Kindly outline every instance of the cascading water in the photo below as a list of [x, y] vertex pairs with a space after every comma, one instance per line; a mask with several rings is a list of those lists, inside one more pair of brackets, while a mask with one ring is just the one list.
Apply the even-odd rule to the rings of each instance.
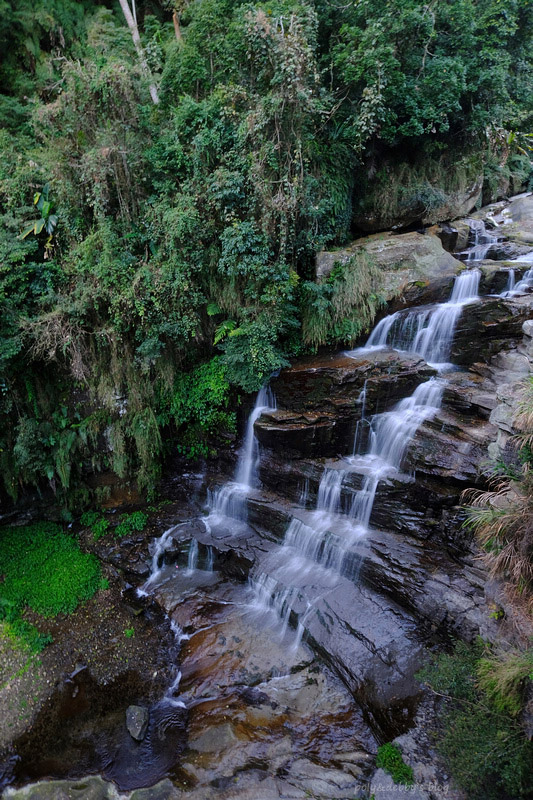
[[181, 523], [172, 526], [163, 533], [151, 546], [153, 548], [150, 574], [143, 586], [137, 589], [137, 594], [142, 597], [148, 596], [152, 587], [159, 582], [163, 572], [163, 558], [164, 554], [173, 544], [173, 537], [179, 528], [188, 523]]
[[[507, 288], [503, 295], [504, 296], [508, 295], [511, 296], [530, 291], [533, 289], [533, 267], [525, 272], [521, 279], [517, 282], [514, 282], [511, 288]], [[524, 257], [516, 260], [512, 263], [533, 263], [533, 251]], [[512, 268], [509, 272], [514, 274], [514, 270]]]
[[501, 292], [501, 296], [505, 297], [506, 295], [512, 294], [516, 284], [515, 271], [512, 267], [508, 271], [508, 278], [506, 288]]
[[[441, 369], [447, 365], [454, 331], [464, 306], [477, 300], [481, 271], [474, 269], [465, 271], [456, 278], [449, 301], [429, 307], [421, 307], [395, 313], [382, 319], [371, 333], [364, 350], [382, 349], [388, 347], [398, 350], [417, 353], [431, 365]], [[361, 349], [346, 353], [350, 355], [361, 354]]]
[[266, 386], [259, 391], [254, 407], [248, 419], [244, 441], [240, 451], [234, 481], [212, 491], [208, 491], [208, 507], [210, 511], [208, 520], [215, 521], [221, 518], [228, 518], [245, 521], [247, 517], [246, 498], [250, 491], [258, 485], [258, 470], [260, 458], [260, 449], [254, 430], [254, 425], [257, 419], [264, 413], [276, 410], [276, 400], [270, 388]]
[[[368, 531], [379, 481], [400, 471], [408, 447], [420, 425], [440, 409], [444, 385], [442, 378], [434, 378], [418, 386], [412, 395], [398, 402], [392, 410], [377, 414], [365, 421], [369, 428], [364, 452], [360, 451], [359, 437], [356, 429], [355, 454], [344, 459], [339, 468], [325, 468], [320, 482], [315, 510], [307, 514], [304, 510], [293, 517], [286, 531], [282, 547], [272, 552], [260, 571], [253, 573], [250, 579], [254, 594], [253, 606], [265, 612], [275, 610], [282, 621], [281, 635], [286, 632], [296, 601], [300, 599], [300, 588], [310, 575], [327, 591], [335, 586], [339, 575], [348, 575], [352, 580], [356, 579], [360, 558], [354, 558], [354, 552]], [[391, 346], [417, 353], [441, 365], [448, 355], [457, 322], [464, 306], [478, 299], [479, 270], [468, 270], [456, 278], [449, 301], [430, 308], [392, 315], [381, 322], [372, 333], [365, 349]], [[361, 475], [361, 487], [354, 492], [344, 485], [348, 475]], [[296, 640], [300, 642], [303, 632], [303, 616], [309, 612], [309, 607], [299, 619]], [[365, 416], [366, 385], [358, 398]]]
[[490, 248], [501, 239], [488, 231], [483, 220], [469, 219], [468, 223], [473, 235], [473, 242], [470, 248], [460, 254], [461, 259], [469, 263], [476, 261], [480, 261], [486, 258]]
[[195, 538], [192, 538], [190, 543], [188, 556], [187, 573], [190, 574], [197, 568], [198, 562], [198, 555], [199, 551], [198, 542]]

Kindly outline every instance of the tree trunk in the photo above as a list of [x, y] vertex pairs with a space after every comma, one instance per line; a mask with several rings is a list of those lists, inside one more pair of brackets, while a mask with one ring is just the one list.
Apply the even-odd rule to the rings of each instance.
[[176, 39], [178, 42], [182, 42], [183, 38], [181, 31], [178, 12], [174, 10], [173, 15], [173, 21]]
[[[152, 78], [144, 53], [141, 42], [137, 25], [130, 8], [128, 0], [119, 0], [125, 18], [131, 33], [132, 37], [139, 59], [142, 71], [150, 79]], [[157, 89], [155, 83], [151, 79], [150, 85], [150, 92], [151, 98], [154, 104], [159, 104], [159, 99]]]

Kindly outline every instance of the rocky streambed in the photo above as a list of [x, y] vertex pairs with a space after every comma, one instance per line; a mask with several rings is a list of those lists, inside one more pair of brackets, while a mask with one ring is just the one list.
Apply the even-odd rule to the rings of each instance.
[[[477, 215], [502, 236], [513, 233], [506, 246], [463, 263], [442, 248], [442, 240], [462, 251], [478, 247], [479, 226], [465, 222], [452, 229], [369, 239], [371, 248], [390, 260], [392, 331], [433, 324], [435, 304], [445, 304], [466, 262], [479, 276], [479, 296], [467, 299], [454, 320], [446, 363], [436, 363], [417, 345], [371, 348], [301, 359], [270, 383], [277, 400], [256, 407], [239, 453], [239, 481], [231, 480], [234, 468], [184, 481], [184, 495], [157, 515], [156, 544], [143, 534], [100, 551], [112, 569], [132, 586], [125, 598], [144, 620], [153, 601], [166, 617], [158, 624], [170, 639], [146, 644], [146, 668], [137, 671], [146, 685], [103, 708], [69, 705], [71, 713], [62, 739], [45, 712], [39, 733], [15, 741], [13, 774], [24, 782], [40, 777], [77, 777], [88, 771], [102, 774], [81, 783], [50, 782], [5, 791], [6, 797], [116, 797], [118, 792], [133, 798], [315, 798], [396, 797], [388, 777], [373, 767], [377, 744], [395, 739], [414, 768], [418, 799], [459, 796], [434, 750], [428, 731], [436, 724], [434, 704], [415, 677], [432, 652], [456, 636], [471, 642], [478, 634], [491, 641], [518, 636], [505, 619], [513, 613], [499, 586], [487, 580], [470, 534], [464, 529], [460, 495], [465, 488], [484, 485], [489, 459], [512, 459], [509, 443], [521, 382], [531, 374], [533, 359], [533, 297], [528, 287], [506, 294], [511, 269], [518, 282], [529, 270], [527, 230], [533, 218], [531, 197]], [[126, 730], [125, 705], [134, 702], [149, 710], [146, 734], [137, 741]], [[375, 446], [382, 426], [393, 422], [395, 431], [407, 428], [398, 457]], [[84, 758], [69, 751], [62, 763], [49, 759], [46, 748], [67, 740], [91, 755]], [[162, 652], [168, 653], [164, 680], [147, 685]], [[92, 698], [75, 678], [69, 693]], [[322, 273], [335, 263], [334, 255], [318, 260]], [[407, 254], [412, 238], [419, 237], [412, 262]], [[31, 772], [32, 746], [42, 754]]]

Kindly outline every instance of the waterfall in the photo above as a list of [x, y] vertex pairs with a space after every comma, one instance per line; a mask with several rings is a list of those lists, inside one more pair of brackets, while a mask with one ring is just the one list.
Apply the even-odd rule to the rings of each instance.
[[515, 288], [516, 281], [515, 276], [515, 270], [512, 268], [508, 270], [508, 277], [507, 284], [504, 290], [501, 292], [501, 296], [504, 297], [512, 293]]
[[254, 407], [248, 418], [244, 440], [239, 454], [234, 481], [212, 491], [208, 491], [207, 504], [210, 511], [210, 517], [216, 520], [220, 518], [228, 518], [245, 521], [247, 517], [246, 499], [251, 489], [256, 488], [258, 484], [258, 471], [260, 460], [260, 447], [254, 431], [254, 425], [256, 421], [263, 413], [276, 410], [276, 399], [270, 388], [266, 385], [258, 393]]
[[[503, 293], [502, 291], [502, 296], [511, 296], [525, 292], [529, 292], [533, 287], [533, 267], [525, 272], [522, 278], [517, 283], [514, 277], [515, 273], [513, 268], [509, 270], [510, 275], [513, 274], [513, 284], [509, 287], [511, 279], [509, 276], [508, 285]], [[533, 250], [531, 253], [521, 259], [516, 259], [513, 263], [533, 263]]]
[[199, 549], [198, 542], [194, 536], [191, 540], [189, 548], [187, 570], [187, 574], [192, 574], [197, 567], [198, 561], [198, 553]]
[[252, 489], [258, 485], [257, 473], [259, 464], [260, 457], [259, 444], [254, 432], [254, 425], [257, 419], [265, 412], [276, 410], [276, 400], [269, 386], [261, 388], [257, 396], [256, 402], [247, 422], [246, 432], [244, 442], [240, 453], [236, 471], [235, 482]]
[[381, 320], [372, 332], [363, 351], [359, 349], [346, 353], [355, 357], [366, 350], [379, 349], [389, 347], [397, 350], [417, 353], [431, 365], [440, 368], [446, 367], [448, 360], [455, 328], [464, 306], [477, 300], [481, 272], [477, 269], [467, 270], [456, 277], [450, 298], [447, 302], [432, 306], [415, 308], [390, 315]]
[[152, 548], [153, 548], [150, 574], [143, 586], [137, 589], [138, 596], [148, 596], [150, 587], [157, 583], [163, 571], [163, 558], [164, 554], [173, 544], [173, 535], [180, 527], [188, 523], [181, 523], [172, 526], [168, 529], [153, 543]]
[[499, 237], [494, 235], [487, 230], [483, 220], [469, 219], [468, 222], [474, 240], [472, 246], [459, 255], [468, 263], [485, 259], [492, 245], [499, 241]]
[[[271, 553], [261, 569], [253, 572], [250, 581], [253, 592], [252, 608], [271, 613], [275, 611], [281, 622], [281, 636], [285, 634], [292, 614], [298, 619], [297, 642], [301, 640], [303, 629], [303, 616], [309, 609], [298, 615], [293, 607], [301, 601], [299, 586], [309, 578], [325, 587], [325, 593], [336, 585], [340, 574], [356, 580], [361, 560], [359, 549], [369, 528], [379, 482], [383, 479], [400, 472], [407, 450], [421, 424], [440, 409], [445, 382], [440, 378], [433, 378], [418, 386], [412, 395], [399, 401], [391, 410], [376, 414], [365, 420], [370, 433], [362, 443], [356, 429], [353, 454], [345, 457], [337, 468], [327, 467], [324, 471], [319, 486], [315, 511], [307, 512], [303, 509], [294, 515], [286, 530], [282, 547]], [[476, 269], [464, 272], [456, 278], [449, 301], [429, 308], [392, 315], [381, 321], [370, 336], [366, 348], [394, 346], [400, 341], [402, 349], [413, 351], [441, 363], [448, 356], [455, 328], [463, 307], [477, 299], [480, 272]], [[354, 491], [347, 485], [349, 476], [361, 476], [360, 488]], [[366, 385], [357, 399], [365, 416]]]

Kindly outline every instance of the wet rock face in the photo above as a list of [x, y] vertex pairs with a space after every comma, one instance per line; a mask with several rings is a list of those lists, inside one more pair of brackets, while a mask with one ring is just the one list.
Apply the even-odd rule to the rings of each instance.
[[[420, 462], [417, 466], [416, 480], [412, 475], [402, 473], [384, 478], [378, 485], [370, 522], [373, 527], [397, 532], [420, 539], [429, 539], [442, 541], [449, 547], [457, 526], [452, 524], [449, 513], [460, 502], [461, 484], [453, 480], [443, 481], [441, 477], [422, 473]], [[331, 462], [319, 462], [307, 459], [286, 460], [271, 452], [264, 452], [261, 465], [261, 480], [264, 486], [295, 504], [304, 505], [309, 511], [316, 507], [318, 489], [324, 468], [330, 466]], [[362, 476], [354, 472], [346, 477], [341, 490], [341, 502], [344, 509], [348, 509], [356, 492], [362, 487]], [[273, 514], [270, 506], [250, 500], [249, 505], [252, 520], [262, 528], [270, 527]], [[280, 539], [289, 523], [286, 516], [276, 527]], [[447, 526], [442, 523], [443, 513], [447, 515]], [[450, 441], [450, 450], [457, 446], [457, 442]]]
[[497, 433], [491, 424], [472, 420], [463, 423], [441, 411], [420, 426], [406, 456], [405, 467], [414, 471], [451, 480], [457, 483], [464, 482], [471, 485], [478, 484], [482, 478], [482, 470], [487, 461], [487, 447]]
[[[518, 282], [527, 268], [527, 265], [522, 265], [515, 263], [496, 261], [485, 259], [476, 265], [481, 271], [480, 285], [479, 290], [481, 295], [490, 294], [500, 294], [505, 291], [508, 284], [510, 268], [514, 270], [515, 280]], [[523, 246], [517, 246], [521, 249], [515, 254], [518, 255], [524, 248]], [[526, 248], [530, 252], [530, 246]], [[514, 258], [514, 255], [509, 257]]]
[[166, 582], [162, 601], [178, 623], [190, 637], [184, 644], [180, 660], [182, 675], [180, 694], [190, 705], [188, 748], [180, 762], [180, 774], [187, 787], [187, 797], [196, 800], [221, 797], [270, 798], [270, 785], [277, 797], [353, 798], [361, 792], [369, 763], [368, 749], [375, 750], [375, 742], [345, 687], [325, 669], [319, 669], [312, 652], [305, 646], [296, 646], [291, 636], [284, 637], [270, 616], [265, 619], [247, 603], [250, 590], [219, 579], [208, 591], [191, 588], [184, 595], [182, 587]]
[[351, 410], [356, 403], [366, 383], [366, 407], [370, 412], [377, 407], [378, 401], [382, 406], [391, 403], [413, 392], [417, 385], [435, 374], [435, 370], [430, 367], [417, 355], [403, 355], [393, 351], [380, 351], [370, 354], [362, 351], [360, 357], [355, 350], [353, 358], [340, 353], [302, 359], [280, 373], [271, 383], [280, 408], [331, 411]]
[[477, 361], [487, 361], [505, 347], [514, 342], [518, 342], [522, 337], [522, 326], [525, 321], [530, 318], [531, 310], [528, 304], [519, 299], [514, 300], [492, 297], [483, 297], [475, 304], [468, 306], [462, 314], [457, 325], [451, 350], [451, 362], [460, 365], [469, 365]]
[[282, 372], [271, 384], [278, 401], [278, 410], [262, 416], [255, 424], [255, 434], [263, 446], [283, 453], [285, 457], [311, 457], [330, 456], [344, 451], [347, 441], [353, 440], [356, 424], [363, 413], [372, 414], [391, 406], [400, 399], [412, 393], [417, 386], [434, 375], [436, 371], [415, 355], [403, 355], [393, 351], [382, 351], [351, 358], [343, 354], [326, 355], [302, 360]]

